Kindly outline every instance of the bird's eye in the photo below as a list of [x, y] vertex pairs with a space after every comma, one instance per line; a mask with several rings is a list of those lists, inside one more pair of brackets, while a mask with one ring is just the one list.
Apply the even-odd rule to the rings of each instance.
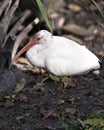
[[40, 40], [44, 37], [42, 36], [43, 37], [38, 37], [38, 40]]
[[42, 38], [38, 37], [38, 41], [39, 40]]

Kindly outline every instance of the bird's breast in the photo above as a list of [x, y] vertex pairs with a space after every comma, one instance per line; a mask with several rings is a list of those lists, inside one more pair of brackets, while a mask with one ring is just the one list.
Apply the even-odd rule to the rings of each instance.
[[45, 56], [46, 58], [48, 51], [47, 53], [47, 49], [43, 48], [43, 49], [38, 47], [34, 47], [30, 49], [29, 49], [26, 54], [26, 56], [32, 65], [43, 68], [45, 67], [44, 60], [45, 62]]

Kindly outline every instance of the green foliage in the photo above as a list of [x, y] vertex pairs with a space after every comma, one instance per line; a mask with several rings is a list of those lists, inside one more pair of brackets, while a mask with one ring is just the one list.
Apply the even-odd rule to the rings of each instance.
[[48, 18], [46, 11], [43, 4], [42, 4], [41, 0], [36, 0], [37, 4], [42, 15], [49, 29], [50, 29], [51, 33], [53, 33], [52, 30], [51, 25]]
[[69, 130], [69, 125], [64, 121], [65, 119], [63, 115], [61, 118], [61, 124], [65, 130]]
[[101, 126], [102, 127], [103, 126], [104, 128], [104, 119], [94, 118], [90, 119], [88, 119], [85, 121], [85, 125], [86, 124], [93, 126]]
[[104, 130], [104, 114], [102, 114], [98, 112], [94, 112], [89, 119], [87, 119], [84, 121], [81, 120], [81, 122], [73, 115], [71, 114], [67, 115], [67, 118], [69, 118], [67, 122], [66, 120], [66, 117], [63, 115], [61, 118], [61, 124], [65, 130]]
[[104, 114], [102, 114], [98, 112], [95, 112], [91, 114], [91, 118], [84, 121], [84, 122], [86, 125], [86, 126], [85, 130], [90, 130], [88, 129], [95, 130], [104, 130]]
[[69, 115], [70, 121], [66, 123], [65, 120], [64, 116], [61, 117], [61, 124], [65, 130], [80, 130], [80, 124], [76, 118], [72, 115], [71, 114]]
[[91, 118], [100, 118], [104, 119], [104, 114], [103, 114], [99, 112], [94, 112], [91, 114]]

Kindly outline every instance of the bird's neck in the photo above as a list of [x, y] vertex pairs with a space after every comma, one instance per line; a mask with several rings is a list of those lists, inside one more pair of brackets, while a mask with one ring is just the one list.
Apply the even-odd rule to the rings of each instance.
[[51, 45], [52, 44], [45, 44], [45, 46], [41, 45], [42, 44], [37, 44], [37, 45], [31, 48], [27, 51], [26, 55], [31, 64], [32, 64], [38, 67], [44, 68], [44, 60], [47, 55], [47, 51], [48, 52]]
[[37, 48], [37, 53], [40, 53], [48, 49], [51, 45], [52, 44], [41, 44], [43, 45], [39, 45]]
[[34, 46], [27, 51], [26, 55], [29, 60], [33, 65], [44, 68], [45, 64], [44, 64], [46, 56], [50, 53], [50, 49], [52, 45], [53, 41], [52, 43], [53, 38], [51, 37], [47, 39], [46, 38], [42, 39], [43, 40], [39, 42], [41, 43]]

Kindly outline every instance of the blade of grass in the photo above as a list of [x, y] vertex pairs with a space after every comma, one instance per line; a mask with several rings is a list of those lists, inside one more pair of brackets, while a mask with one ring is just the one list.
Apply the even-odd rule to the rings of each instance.
[[94, 18], [96, 22], [98, 21], [99, 17], [90, 7], [88, 4], [88, 1], [86, 0], [82, 0], [83, 3], [86, 9], [88, 9], [88, 10], [92, 12], [90, 13], [92, 13]]
[[99, 11], [102, 17], [104, 18], [104, 13], [99, 6], [95, 1], [96, 0], [92, 0], [93, 3]]
[[47, 15], [46, 11], [42, 2], [40, 1], [42, 0], [36, 0], [37, 4], [42, 15], [48, 27], [52, 34], [52, 28]]

